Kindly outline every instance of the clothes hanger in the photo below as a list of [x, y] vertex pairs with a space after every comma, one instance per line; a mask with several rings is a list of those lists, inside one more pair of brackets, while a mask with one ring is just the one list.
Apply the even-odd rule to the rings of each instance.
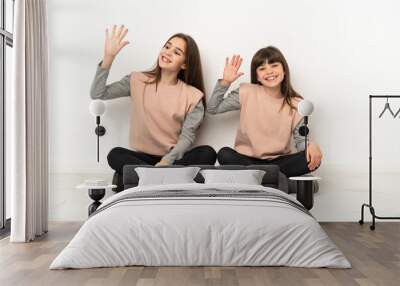
[[394, 116], [396, 119], [397, 116], [400, 112], [400, 107], [399, 109]]
[[[380, 118], [382, 117], [386, 110], [390, 110], [389, 111], [392, 115], [394, 118], [395, 116], [393, 112], [390, 107], [390, 105], [388, 101], [388, 96], [387, 99], [386, 97], [387, 101], [384, 108], [379, 117]], [[396, 114], [397, 116], [398, 111]]]

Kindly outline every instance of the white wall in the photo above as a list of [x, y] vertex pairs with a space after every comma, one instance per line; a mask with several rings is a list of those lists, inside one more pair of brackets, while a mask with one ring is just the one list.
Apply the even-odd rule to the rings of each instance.
[[[131, 43], [122, 51], [113, 65], [109, 81], [118, 80], [133, 70], [146, 70], [154, 64], [159, 50], [169, 36], [179, 31], [191, 34], [200, 46], [207, 93], [209, 96], [217, 78], [221, 76], [225, 56], [239, 52], [244, 58], [242, 70], [246, 73], [239, 81], [250, 81], [250, 59], [258, 49], [272, 44], [283, 51], [291, 69], [293, 85], [304, 97], [313, 101], [316, 109], [310, 120], [313, 136], [320, 145], [324, 155], [323, 163], [318, 173], [323, 179], [313, 212], [319, 220], [358, 220], [360, 202], [367, 200], [368, 144], [368, 94], [400, 94], [400, 40], [398, 32], [400, 3], [396, 1], [293, 1], [270, 1], [260, 0], [238, 1], [212, 1], [155, 0], [151, 1], [59, 0], [48, 0], [50, 51], [50, 168], [53, 178], [69, 174], [96, 174], [110, 177], [112, 173], [106, 162], [106, 154], [114, 146], [127, 146], [128, 136], [129, 98], [107, 101], [107, 113], [101, 120], [108, 132], [101, 140], [101, 163], [96, 162], [94, 120], [88, 112], [90, 86], [96, 67], [102, 56], [105, 28], [114, 24], [125, 24], [129, 29], [128, 38]], [[390, 203], [397, 194], [391, 185], [398, 182], [400, 172], [399, 119], [376, 119], [386, 101], [376, 101], [374, 112], [374, 150], [375, 170], [385, 187], [377, 186], [377, 206], [381, 215], [394, 214], [398, 208]], [[232, 146], [238, 122], [238, 112], [233, 112], [223, 115], [206, 117], [195, 145], [210, 144], [217, 150], [224, 145]], [[75, 187], [69, 180], [53, 180], [53, 190]], [[392, 100], [392, 106], [400, 109], [400, 101]]]

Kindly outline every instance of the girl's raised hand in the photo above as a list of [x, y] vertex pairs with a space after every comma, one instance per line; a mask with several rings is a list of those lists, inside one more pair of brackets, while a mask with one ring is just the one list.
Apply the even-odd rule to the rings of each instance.
[[229, 62], [229, 57], [226, 58], [225, 66], [224, 69], [223, 78], [221, 82], [222, 85], [229, 85], [238, 78], [243, 75], [243, 73], [238, 71], [242, 63], [242, 58], [238, 55], [233, 55], [232, 59]]
[[128, 29], [123, 27], [125, 26], [123, 25], [119, 27], [115, 25], [114, 25], [110, 34], [107, 28], [106, 31], [106, 37], [105, 42], [104, 57], [114, 58], [124, 46], [125, 46], [130, 43], [124, 39], [128, 31]]

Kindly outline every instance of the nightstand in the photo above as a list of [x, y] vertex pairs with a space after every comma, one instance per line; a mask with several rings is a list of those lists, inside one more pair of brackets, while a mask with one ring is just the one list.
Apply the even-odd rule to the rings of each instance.
[[297, 182], [297, 190], [296, 199], [303, 204], [304, 207], [309, 210], [312, 209], [314, 201], [313, 196], [314, 198], [313, 185], [313, 181], [320, 180], [322, 179], [320, 177], [310, 176], [298, 176], [296, 177], [290, 177], [289, 179]]
[[77, 186], [76, 188], [81, 189], [86, 189], [88, 190], [88, 194], [89, 196], [94, 202], [88, 206], [88, 215], [90, 216], [101, 204], [100, 200], [105, 196], [106, 189], [111, 189], [116, 187], [116, 185], [107, 184], [102, 179], [101, 183], [95, 183], [91, 184], [87, 182], [84, 183]]

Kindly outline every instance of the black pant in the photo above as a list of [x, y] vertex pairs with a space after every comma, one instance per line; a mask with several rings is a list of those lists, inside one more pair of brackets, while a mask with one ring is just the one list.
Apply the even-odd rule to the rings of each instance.
[[244, 155], [229, 147], [224, 147], [217, 153], [217, 158], [220, 165], [266, 165], [270, 164], [279, 165], [281, 172], [285, 174], [287, 177], [304, 175], [310, 172], [306, 158], [305, 151], [300, 152], [292, 154], [280, 156], [276, 158], [272, 159], [261, 159], [248, 156]]
[[[122, 175], [124, 165], [154, 165], [161, 160], [162, 156], [157, 155], [153, 155], [124, 148], [120, 147], [114, 147], [109, 153], [107, 157], [108, 162], [111, 168], [115, 170], [118, 173]], [[188, 151], [184, 155], [181, 159], [177, 160], [172, 164], [176, 165], [214, 165], [216, 161], [216, 151], [212, 147], [207, 145], [198, 146]]]

